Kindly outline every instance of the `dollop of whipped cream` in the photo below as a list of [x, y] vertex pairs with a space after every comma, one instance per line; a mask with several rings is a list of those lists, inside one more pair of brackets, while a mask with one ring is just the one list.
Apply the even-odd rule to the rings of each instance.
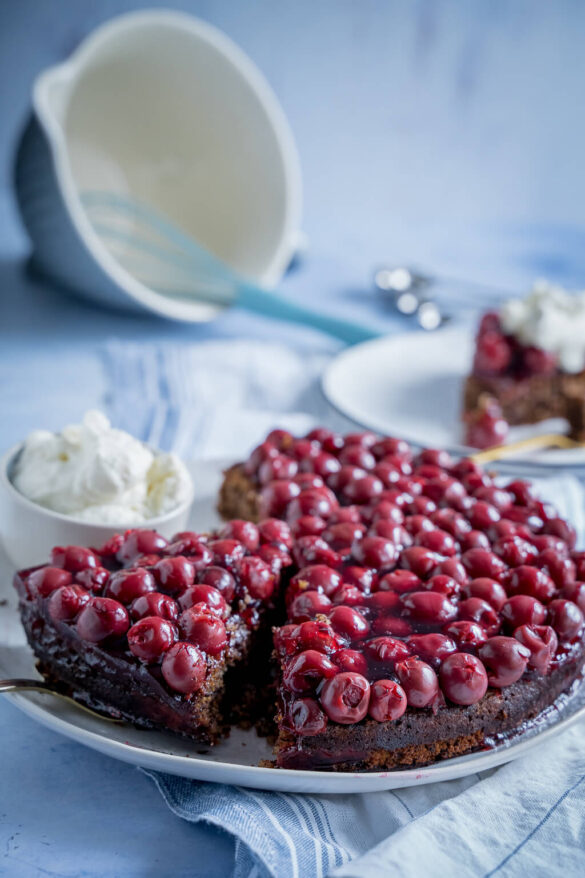
[[505, 303], [500, 310], [500, 319], [504, 332], [517, 338], [522, 344], [539, 348], [556, 355], [561, 369], [568, 373], [577, 373], [585, 368], [585, 291], [570, 293], [563, 288], [544, 281], [537, 281], [528, 296], [523, 299], [513, 299]]
[[143, 443], [124, 431], [112, 428], [107, 417], [99, 411], [88, 411], [82, 423], [68, 426], [60, 434], [38, 429], [28, 436], [13, 469], [12, 481], [17, 490], [32, 501], [54, 511], [96, 524], [130, 526], [142, 524], [148, 520], [171, 511], [188, 498], [192, 490], [191, 478], [182, 461], [174, 454], [153, 451]]

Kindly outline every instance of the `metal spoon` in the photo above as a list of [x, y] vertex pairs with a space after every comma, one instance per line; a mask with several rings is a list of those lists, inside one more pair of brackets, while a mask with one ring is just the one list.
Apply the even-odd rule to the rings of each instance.
[[56, 690], [43, 680], [38, 680], [22, 678], [13, 678], [9, 679], [0, 680], [0, 693], [4, 693], [28, 691], [34, 691], [52, 695], [57, 697], [71, 704], [95, 718], [118, 724], [124, 723], [124, 720], [111, 717], [101, 713], [83, 705], [71, 697]]

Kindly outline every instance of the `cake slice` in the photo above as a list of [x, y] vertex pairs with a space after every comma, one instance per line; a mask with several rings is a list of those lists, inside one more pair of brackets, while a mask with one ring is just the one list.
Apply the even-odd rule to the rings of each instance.
[[[232, 716], [251, 711], [250, 693], [259, 690], [266, 675], [270, 626], [273, 620], [280, 570], [291, 562], [286, 546], [291, 536], [285, 523], [279, 521], [256, 526], [249, 522], [233, 521], [217, 535], [179, 533], [169, 542], [154, 531], [132, 530], [115, 537], [99, 550], [73, 546], [53, 549], [49, 565], [18, 573], [15, 579], [23, 625], [44, 676], [84, 704], [142, 727], [163, 729], [209, 743], [217, 741]], [[242, 685], [242, 668], [253, 683]], [[238, 686], [229, 682], [238, 677]]]
[[[503, 437], [499, 418], [511, 425], [533, 424], [550, 418], [561, 417], [568, 421], [571, 438], [585, 442], [585, 293], [572, 295], [557, 287], [540, 282], [524, 300], [510, 300], [497, 312], [483, 314], [478, 330], [473, 365], [464, 387], [463, 415], [466, 426], [466, 444], [481, 448], [499, 443]], [[490, 417], [488, 409], [496, 403], [497, 412]]]

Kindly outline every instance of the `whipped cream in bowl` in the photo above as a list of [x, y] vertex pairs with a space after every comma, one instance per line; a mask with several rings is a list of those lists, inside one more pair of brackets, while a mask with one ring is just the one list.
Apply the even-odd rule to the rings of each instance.
[[154, 449], [124, 431], [113, 428], [105, 415], [97, 411], [89, 411], [81, 423], [68, 426], [58, 433], [41, 430], [33, 431], [21, 445], [7, 453], [1, 463], [0, 520], [2, 536], [7, 554], [19, 568], [41, 562], [54, 545], [100, 545], [114, 533], [134, 527], [155, 529], [167, 537], [186, 528], [194, 492], [190, 474], [177, 455]]

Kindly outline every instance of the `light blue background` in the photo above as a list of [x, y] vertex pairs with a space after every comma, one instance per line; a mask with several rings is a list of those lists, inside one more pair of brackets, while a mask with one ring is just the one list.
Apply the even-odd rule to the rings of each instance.
[[[405, 262], [520, 289], [540, 274], [585, 287], [585, 5], [579, 0], [477, 0], [473, 2], [352, 0], [250, 0], [169, 4], [195, 13], [222, 28], [251, 55], [270, 80], [292, 124], [300, 150], [305, 186], [305, 228], [311, 244], [307, 258], [283, 283], [283, 290], [313, 303], [401, 329], [374, 298], [370, 284], [372, 269], [382, 261]], [[106, 0], [4, 0], [0, 6], [0, 441], [4, 448], [38, 425], [56, 428], [102, 398], [105, 384], [97, 347], [108, 338], [190, 341], [221, 336], [272, 337], [306, 347], [328, 347], [321, 337], [233, 312], [207, 327], [190, 327], [107, 312], [80, 302], [25, 273], [27, 243], [17, 218], [11, 194], [11, 164], [18, 132], [27, 116], [31, 84], [38, 71], [66, 56], [90, 29], [118, 12], [151, 4]], [[174, 819], [146, 779], [134, 770], [73, 745], [41, 729], [0, 700], [0, 748], [3, 774], [0, 788], [0, 869], [6, 875], [74, 875], [227, 874], [231, 844]]]

